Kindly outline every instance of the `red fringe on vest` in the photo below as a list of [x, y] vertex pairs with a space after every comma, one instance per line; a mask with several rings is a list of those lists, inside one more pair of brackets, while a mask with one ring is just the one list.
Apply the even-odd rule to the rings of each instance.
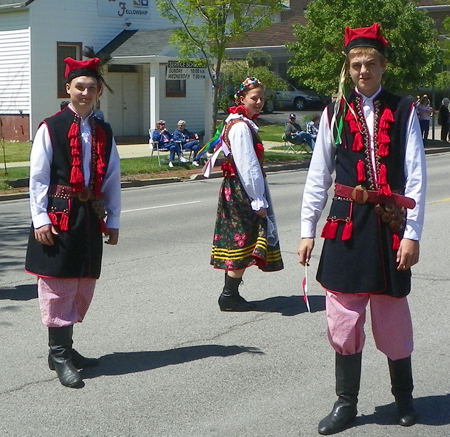
[[74, 192], [79, 192], [83, 191], [84, 187], [84, 177], [81, 169], [81, 165], [82, 147], [79, 132], [79, 124], [75, 119], [69, 130], [68, 135], [69, 140], [70, 138], [71, 156], [72, 156], [71, 163], [72, 166], [70, 178], [70, 182], [73, 188]]
[[365, 167], [364, 161], [360, 160], [359, 160], [357, 164], [357, 178], [358, 182], [362, 182], [366, 180]]
[[396, 233], [393, 232], [392, 235], [393, 244], [392, 245], [393, 250], [398, 250], [400, 246], [400, 240], [401, 242], [400, 236]]
[[390, 196], [392, 195], [392, 193], [389, 185], [387, 181], [387, 170], [385, 164], [381, 164], [379, 173], [378, 178], [379, 191], [379, 195]]
[[351, 221], [346, 222], [344, 227], [341, 239], [342, 241], [346, 241], [350, 239], [351, 239], [353, 230], [353, 221], [349, 220]]

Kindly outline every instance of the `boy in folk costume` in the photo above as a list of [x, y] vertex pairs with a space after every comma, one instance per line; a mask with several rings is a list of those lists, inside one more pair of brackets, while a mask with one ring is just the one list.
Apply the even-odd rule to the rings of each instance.
[[311, 161], [303, 197], [301, 227], [302, 239], [298, 249], [299, 261], [303, 266], [309, 263], [314, 244], [317, 223], [327, 200], [327, 191], [332, 183], [332, 174], [335, 170], [335, 191], [330, 212], [322, 234], [325, 240], [316, 278], [326, 290], [326, 309], [329, 340], [336, 353], [336, 391], [338, 398], [331, 413], [319, 423], [318, 432], [324, 435], [334, 434], [344, 429], [356, 416], [361, 370], [361, 355], [365, 340], [364, 327], [366, 304], [370, 302], [373, 333], [377, 348], [387, 355], [393, 393], [397, 406], [398, 424], [411, 427], [417, 419], [412, 396], [413, 385], [411, 365], [411, 354], [413, 350], [412, 324], [406, 296], [410, 293], [411, 275], [410, 267], [417, 263], [424, 215], [426, 180], [425, 160], [419, 124], [413, 104], [384, 90], [380, 84], [387, 62], [384, 53], [387, 42], [382, 35], [378, 23], [370, 27], [355, 29], [346, 28], [345, 35], [346, 64], [355, 88], [349, 96], [341, 98], [325, 110], [322, 116], [314, 154]]
[[93, 107], [102, 88], [102, 78], [98, 70], [100, 60], [96, 58], [86, 61], [78, 61], [66, 57], [66, 90], [70, 97], [70, 104], [60, 112], [42, 122], [34, 139], [30, 161], [30, 202], [32, 221], [26, 259], [26, 270], [37, 276], [39, 301], [42, 321], [48, 328], [50, 349], [48, 359], [49, 368], [56, 371], [62, 386], [78, 387], [83, 384], [77, 369], [95, 366], [99, 360], [84, 357], [72, 348], [73, 325], [83, 320], [92, 299], [96, 281], [100, 275], [102, 252], [102, 233], [108, 237], [107, 244], [116, 245], [118, 241], [120, 212], [120, 161], [110, 125], [93, 116]]

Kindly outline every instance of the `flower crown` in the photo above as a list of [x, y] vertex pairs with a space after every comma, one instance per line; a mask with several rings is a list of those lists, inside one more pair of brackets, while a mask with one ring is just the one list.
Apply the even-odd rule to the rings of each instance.
[[241, 83], [240, 87], [236, 92], [234, 96], [235, 99], [237, 100], [242, 94], [242, 93], [246, 87], [248, 87], [252, 85], [258, 85], [262, 86], [262, 82], [258, 79], [255, 77], [247, 77], [244, 82]]

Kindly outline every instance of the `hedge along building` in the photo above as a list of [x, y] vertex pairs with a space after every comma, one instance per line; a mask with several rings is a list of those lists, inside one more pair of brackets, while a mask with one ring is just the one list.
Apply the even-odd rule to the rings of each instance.
[[0, 113], [3, 137], [7, 140], [27, 141], [32, 138], [40, 122], [59, 110], [61, 102], [68, 99], [64, 84], [64, 58], [70, 56], [76, 59], [82, 59], [82, 49], [87, 46], [111, 55], [112, 60], [108, 65], [104, 78], [114, 93], [105, 90], [100, 100], [105, 119], [111, 123], [116, 136], [146, 136], [149, 128], [154, 128], [157, 120], [163, 117], [169, 130], [175, 130], [178, 119], [183, 118], [188, 122], [190, 131], [210, 131], [212, 103], [211, 80], [191, 74], [189, 79], [166, 80], [166, 72], [169, 61], [177, 60], [177, 50], [168, 43], [174, 25], [159, 15], [155, 2], [146, 0], [44, 0], [10, 1], [0, 0]]

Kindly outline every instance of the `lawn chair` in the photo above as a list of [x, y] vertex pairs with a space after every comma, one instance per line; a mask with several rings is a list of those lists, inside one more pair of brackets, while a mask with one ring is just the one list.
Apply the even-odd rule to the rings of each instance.
[[284, 135], [284, 132], [281, 138], [283, 142], [283, 146], [285, 149], [285, 153], [291, 151], [296, 154], [297, 153], [310, 153], [311, 151], [309, 147], [306, 142], [303, 141], [302, 143], [298, 144], [291, 143], [287, 138], [285, 133]]
[[149, 129], [149, 148], [151, 149], [150, 164], [152, 161], [153, 155], [156, 150], [157, 154], [158, 160], [158, 165], [161, 166], [161, 162], [160, 153], [162, 151], [166, 151], [169, 149], [165, 148], [160, 148], [159, 143], [158, 141], [153, 141], [153, 134], [156, 129]]

